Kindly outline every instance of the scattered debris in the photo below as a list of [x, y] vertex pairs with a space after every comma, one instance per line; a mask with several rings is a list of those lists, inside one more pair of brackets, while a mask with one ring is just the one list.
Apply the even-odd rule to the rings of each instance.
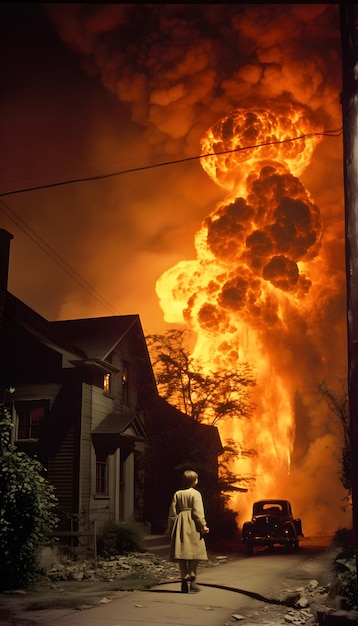
[[111, 602], [112, 600], [109, 598], [106, 597], [102, 598], [99, 602], [99, 604], [106, 604]]
[[[75, 560], [63, 556], [55, 562], [50, 570], [43, 574], [42, 581], [44, 592], [44, 602], [48, 602], [46, 588], [51, 590], [54, 597], [52, 606], [59, 604], [64, 591], [78, 587], [82, 596], [82, 604], [74, 605], [78, 610], [88, 609], [99, 604], [110, 603], [111, 597], [106, 595], [114, 591], [117, 598], [119, 593], [126, 593], [157, 584], [180, 580], [177, 564], [150, 552], [112, 556], [107, 558], [99, 557], [95, 560]], [[276, 599], [275, 603], [263, 602], [259, 609], [232, 615], [226, 626], [239, 622], [244, 625], [279, 626], [341, 626], [347, 623], [358, 623], [358, 614], [354, 610], [346, 611], [345, 598], [338, 595], [337, 590], [332, 581], [324, 585], [306, 576], [307, 584], [296, 588], [284, 588]], [[201, 569], [219, 567], [231, 559], [235, 559], [235, 554], [228, 553], [227, 557], [208, 553], [209, 560], [201, 565]], [[8, 594], [19, 596], [16, 600], [18, 607], [30, 605], [31, 593], [27, 595], [27, 590], [17, 589], [4, 593], [4, 597]], [[340, 558], [339, 563], [342, 570], [340, 576], [351, 576], [351, 563]], [[40, 598], [36, 598], [31, 605], [31, 610], [43, 608]], [[203, 610], [214, 611], [213, 606], [205, 606]], [[97, 590], [84, 593], [87, 583], [89, 588]], [[340, 586], [338, 591], [344, 591], [344, 587]], [[137, 604], [138, 609], [145, 606]]]
[[177, 567], [165, 559], [161, 559], [151, 553], [142, 554], [138, 553], [131, 553], [125, 556], [118, 555], [107, 558], [99, 558], [95, 561], [89, 560], [74, 561], [70, 559], [59, 562], [47, 572], [46, 577], [50, 582], [71, 580], [82, 581], [86, 580], [90, 581], [113, 582], [113, 580], [123, 578], [133, 574], [140, 578], [142, 572], [153, 574], [154, 578], [176, 579], [178, 575]]

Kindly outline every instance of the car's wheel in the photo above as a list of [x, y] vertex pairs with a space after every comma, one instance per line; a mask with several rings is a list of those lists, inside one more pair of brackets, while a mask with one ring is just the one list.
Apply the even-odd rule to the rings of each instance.
[[288, 544], [286, 546], [286, 550], [291, 551], [297, 551], [299, 546], [299, 543], [297, 539], [292, 538]]
[[249, 556], [253, 555], [254, 547], [252, 542], [247, 542], [246, 545], [246, 549], [247, 553]]

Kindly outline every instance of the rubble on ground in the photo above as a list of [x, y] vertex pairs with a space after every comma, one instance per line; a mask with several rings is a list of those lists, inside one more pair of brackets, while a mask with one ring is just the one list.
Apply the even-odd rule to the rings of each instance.
[[346, 611], [340, 605], [344, 598], [335, 597], [335, 602], [336, 606], [327, 607], [326, 605], [331, 589], [331, 584], [324, 585], [320, 585], [317, 580], [311, 580], [306, 586], [293, 589], [286, 589], [282, 591], [279, 600], [279, 605], [274, 606], [267, 604], [263, 608], [263, 612], [261, 616], [265, 620], [265, 616], [269, 621], [260, 621], [263, 626], [269, 625], [274, 626], [284, 625], [289, 626], [344, 626], [349, 624], [358, 623], [358, 612], [354, 610]]
[[167, 580], [176, 579], [178, 575], [176, 564], [170, 563], [167, 560], [150, 553], [131, 553], [124, 556], [121, 555], [111, 556], [107, 558], [98, 558], [95, 560], [87, 560], [75, 561], [72, 559], [67, 559], [56, 562], [46, 574], [47, 579], [53, 582], [70, 580], [111, 582], [117, 579], [124, 578], [133, 575], [137, 576], [138, 578], [152, 576], [156, 579], [163, 579]]
[[[149, 552], [134, 552], [126, 555], [120, 555], [79, 560], [63, 556], [55, 558], [47, 571], [43, 573], [43, 582], [58, 593], [62, 587], [78, 582], [80, 587], [84, 587], [83, 583], [113, 583], [116, 589], [129, 589], [125, 584], [125, 579], [135, 579], [135, 583], [138, 587], [175, 581], [179, 578], [178, 566], [159, 555]], [[358, 614], [354, 611], [345, 611], [336, 593], [333, 580], [324, 586], [316, 580], [312, 579], [304, 586], [283, 589], [279, 596], [270, 601], [264, 601], [259, 610], [245, 612], [245, 615], [236, 614], [232, 616], [233, 621], [248, 625], [259, 623], [263, 626], [339, 626], [358, 621]], [[201, 564], [201, 568], [217, 566], [235, 558], [234, 554], [219, 556], [208, 552], [209, 560]], [[105, 597], [99, 595], [95, 602], [110, 602], [105, 592]], [[75, 608], [88, 608], [88, 603]]]
[[295, 589], [284, 589], [278, 598], [280, 605], [272, 608], [271, 612], [267, 607], [268, 612], [276, 613], [275, 621], [270, 623], [279, 624], [283, 624], [295, 626], [314, 626], [316, 623], [315, 608], [316, 604], [325, 601], [330, 586], [321, 586], [317, 580], [311, 580], [306, 586], [302, 586]]
[[[132, 576], [139, 578], [153, 578], [159, 582], [167, 582], [178, 579], [178, 567], [176, 563], [170, 562], [166, 559], [152, 553], [130, 553], [126, 555], [121, 555], [111, 556], [107, 558], [101, 557], [91, 560], [87, 559], [76, 561], [72, 559], [65, 559], [57, 560], [47, 572], [45, 576], [49, 581], [53, 582], [73, 580], [82, 581], [91, 581], [112, 582], [115, 580]], [[207, 567], [211, 567], [226, 562], [227, 557], [220, 556], [218, 557], [209, 557], [208, 563], [202, 564], [202, 568]]]

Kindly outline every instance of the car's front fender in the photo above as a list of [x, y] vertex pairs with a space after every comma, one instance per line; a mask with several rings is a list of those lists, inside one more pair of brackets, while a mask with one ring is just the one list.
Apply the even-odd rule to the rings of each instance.
[[285, 536], [290, 537], [297, 538], [297, 534], [295, 525], [293, 524], [295, 523], [287, 522], [283, 525], [282, 530]]

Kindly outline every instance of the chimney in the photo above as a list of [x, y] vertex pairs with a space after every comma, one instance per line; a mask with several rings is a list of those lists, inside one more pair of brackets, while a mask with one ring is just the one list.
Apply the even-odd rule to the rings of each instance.
[[10, 253], [10, 243], [14, 236], [0, 227], [0, 334], [2, 330], [2, 322], [6, 299], [8, 282], [9, 259]]

